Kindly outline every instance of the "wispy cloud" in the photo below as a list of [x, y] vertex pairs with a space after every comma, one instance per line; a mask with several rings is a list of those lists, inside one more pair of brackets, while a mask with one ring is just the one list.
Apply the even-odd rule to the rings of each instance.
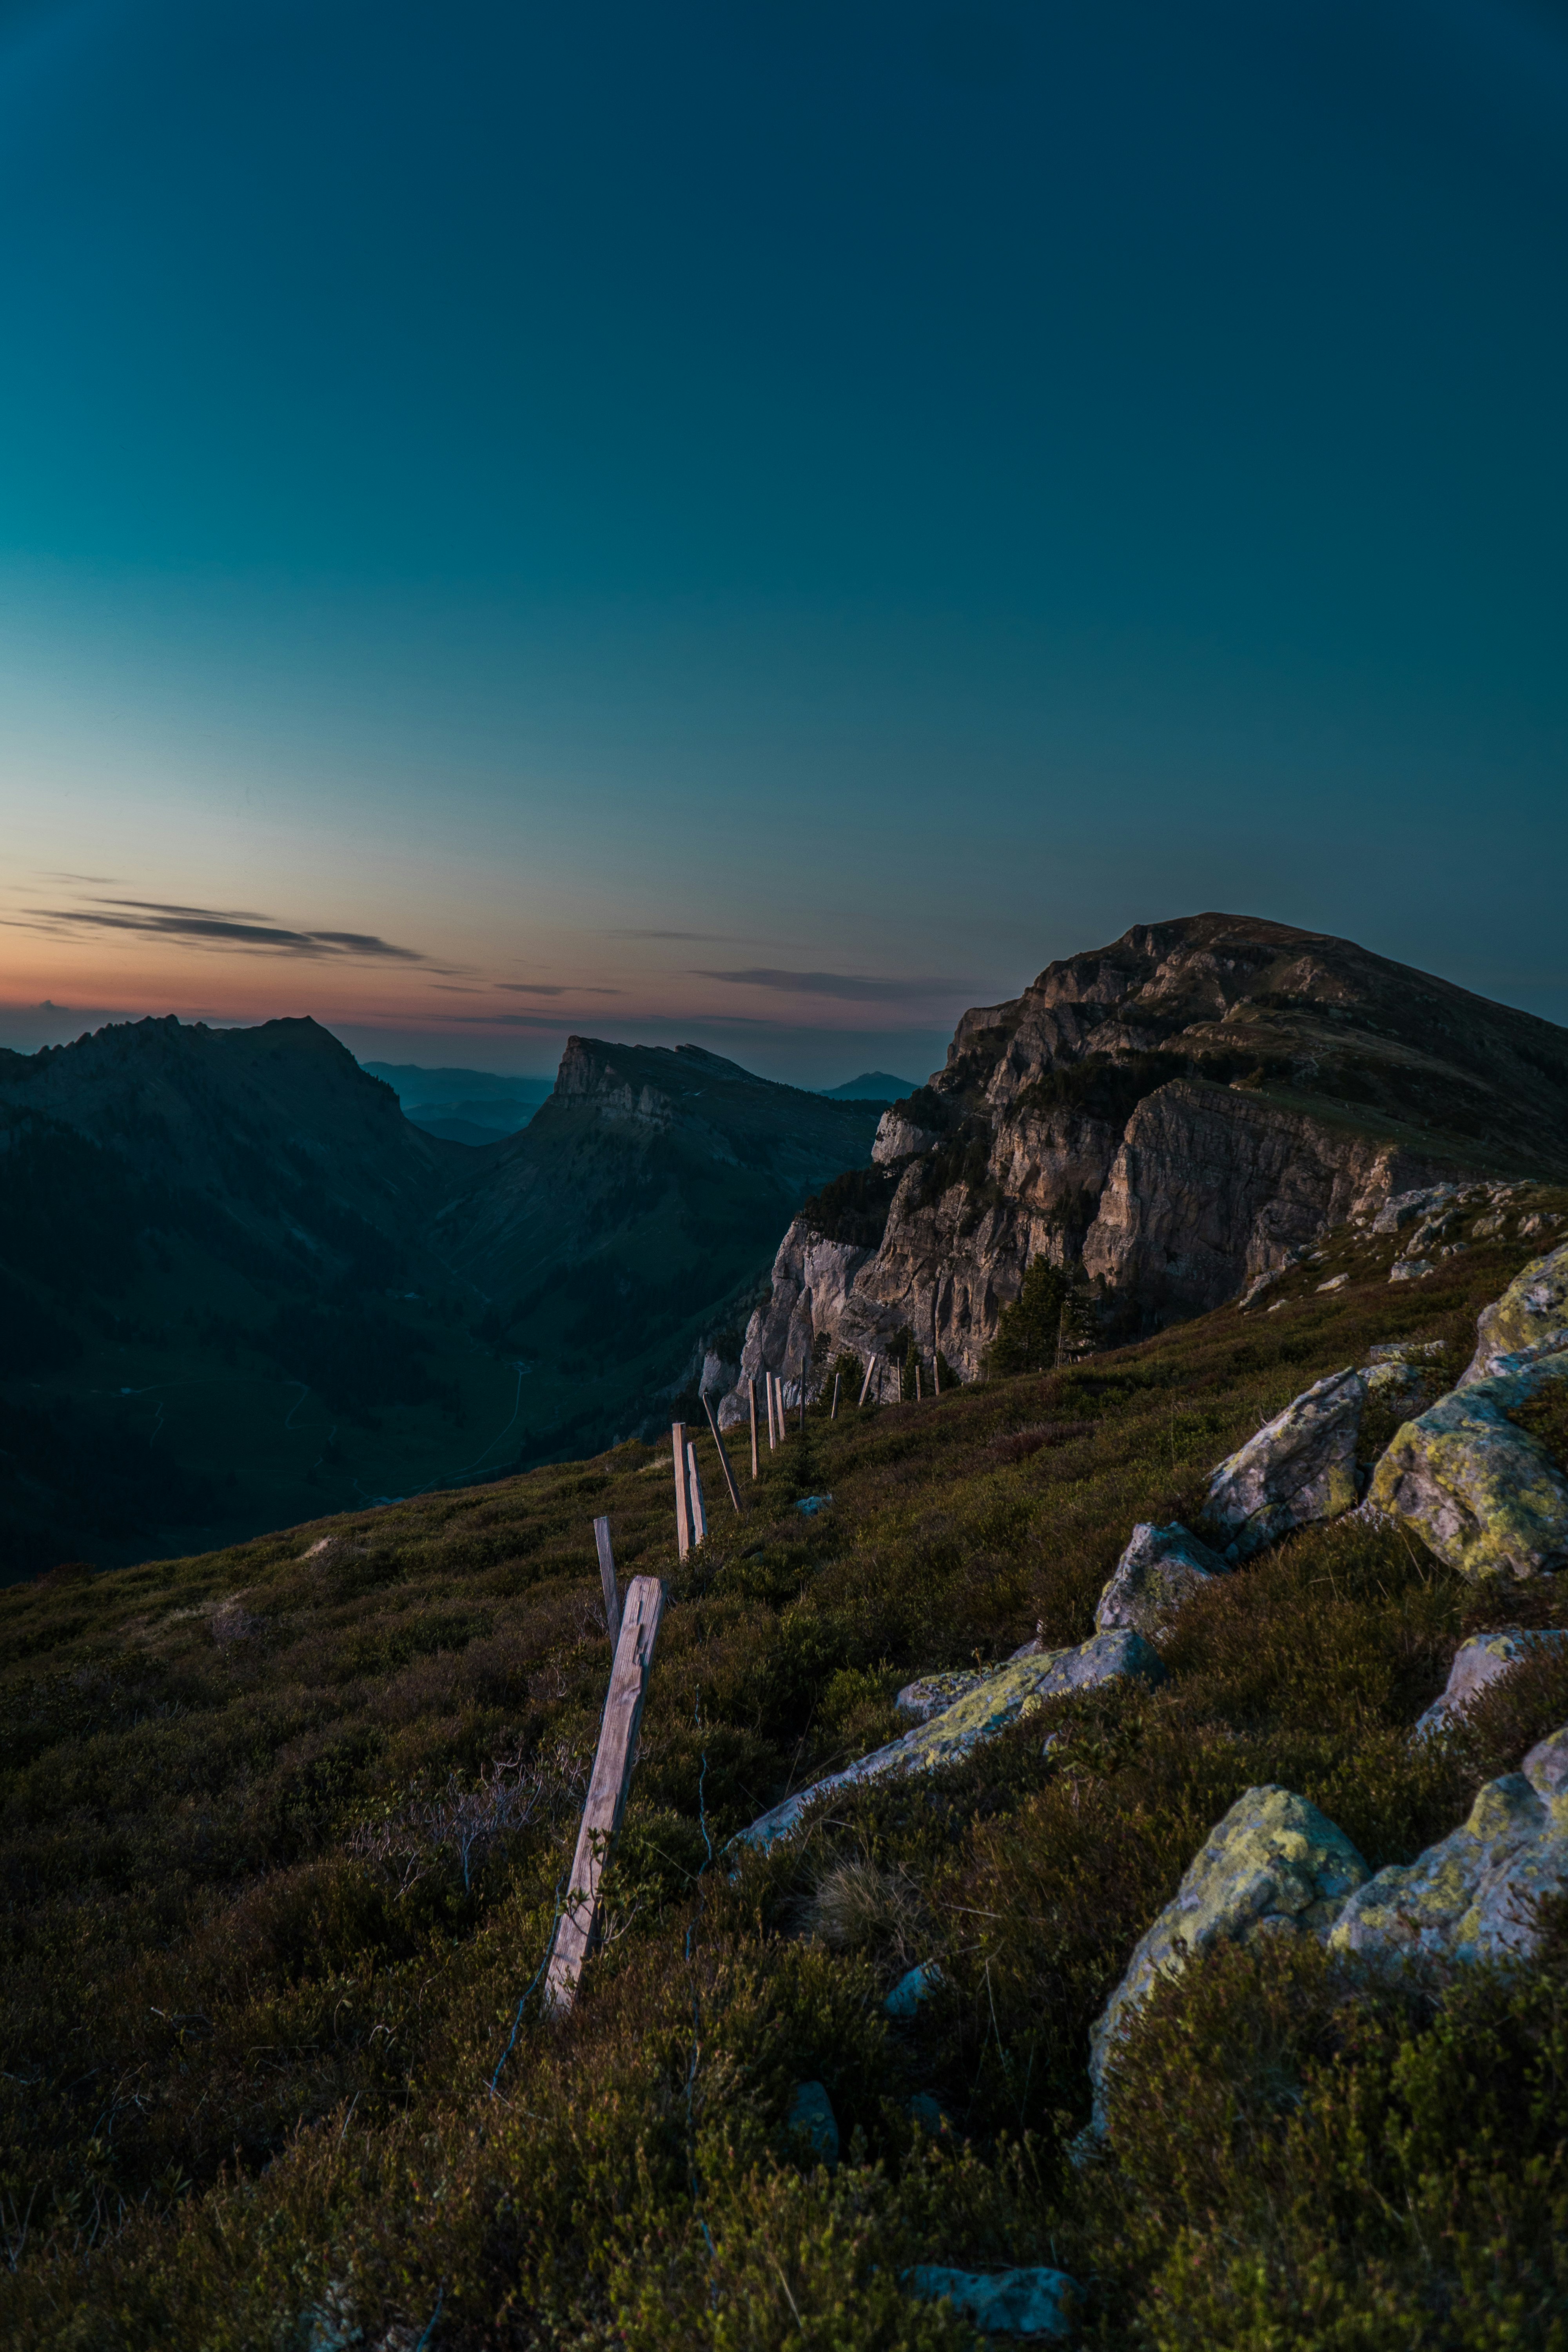
[[692, 943], [733, 943], [737, 935], [712, 934], [677, 929], [631, 929], [606, 931], [604, 936], [616, 939], [674, 941]]
[[704, 970], [693, 976], [735, 984], [757, 987], [785, 993], [827, 996], [843, 1000], [871, 1002], [910, 1002], [965, 993], [966, 982], [941, 977], [875, 978], [825, 971], [804, 971], [768, 968], [750, 968], [731, 971]]
[[574, 996], [595, 995], [615, 996], [624, 993], [620, 989], [600, 986], [568, 986], [564, 984], [503, 982], [494, 983], [501, 991], [553, 999], [565, 995]]
[[96, 899], [78, 908], [33, 908], [25, 918], [10, 918], [12, 924], [67, 933], [110, 930], [152, 937], [200, 949], [234, 950], [309, 959], [359, 960], [424, 964], [430, 961], [421, 952], [357, 931], [295, 929], [280, 924], [258, 910], [222, 909], [128, 899]]

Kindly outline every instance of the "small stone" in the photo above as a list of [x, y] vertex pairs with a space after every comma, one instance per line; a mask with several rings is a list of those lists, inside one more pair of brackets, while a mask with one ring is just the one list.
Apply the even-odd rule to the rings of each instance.
[[1434, 1270], [1432, 1262], [1421, 1259], [1410, 1260], [1402, 1258], [1394, 1264], [1388, 1278], [1391, 1283], [1420, 1279]]
[[1138, 1943], [1120, 1983], [1091, 2032], [1089, 2072], [1095, 2095], [1094, 2134], [1106, 2129], [1107, 2073], [1117, 2042], [1160, 1975], [1178, 1973], [1188, 1957], [1221, 1942], [1249, 1944], [1259, 1933], [1325, 1934], [1351, 1895], [1368, 1877], [1367, 1864], [1344, 1833], [1309, 1801], [1279, 1786], [1249, 1789], [1224, 1815], [1185, 1873], [1177, 1894]]
[[1418, 1719], [1413, 1735], [1418, 1738], [1443, 1728], [1461, 1715], [1479, 1692], [1531, 1653], [1568, 1643], [1568, 1630], [1531, 1631], [1512, 1625], [1473, 1636], [1462, 1643], [1456, 1654], [1444, 1691]]
[[1244, 1560], [1292, 1528], [1349, 1510], [1357, 1501], [1355, 1448], [1367, 1388], [1365, 1374], [1348, 1369], [1317, 1382], [1215, 1470], [1202, 1516], [1228, 1539], [1225, 1557], [1233, 1561]]
[[1348, 1286], [1352, 1277], [1348, 1272], [1342, 1272], [1316, 1286], [1318, 1293], [1334, 1292]]
[[806, 1517], [815, 1516], [832, 1505], [834, 1497], [830, 1495], [806, 1496], [798, 1499], [794, 1507]]
[[952, 2128], [951, 2118], [937, 2098], [931, 2093], [916, 2093], [906, 2102], [906, 2111], [912, 2121], [933, 2137], [940, 2135], [943, 2128]]
[[950, 2300], [957, 2312], [983, 2334], [1066, 2338], [1072, 2333], [1081, 2300], [1080, 2289], [1068, 2274], [1038, 2266], [988, 2273], [975, 2273], [923, 2263], [903, 2273], [903, 2283], [910, 2294], [921, 2301]]
[[826, 2086], [818, 2080], [798, 2084], [793, 2092], [786, 2117], [788, 2126], [806, 2137], [816, 2155], [830, 2171], [837, 2168], [840, 2144], [837, 2121]]
[[922, 2004], [944, 1981], [940, 1965], [933, 1960], [912, 1967], [895, 1985], [883, 2001], [885, 2013], [893, 2019], [905, 2020], [914, 2017]]
[[1143, 1522], [1136, 1526], [1114, 1573], [1105, 1586], [1096, 1610], [1095, 1624], [1102, 1631], [1121, 1627], [1132, 1628], [1153, 1641], [1169, 1634], [1169, 1618], [1192, 1594], [1227, 1572], [1228, 1563], [1178, 1522], [1162, 1526]]

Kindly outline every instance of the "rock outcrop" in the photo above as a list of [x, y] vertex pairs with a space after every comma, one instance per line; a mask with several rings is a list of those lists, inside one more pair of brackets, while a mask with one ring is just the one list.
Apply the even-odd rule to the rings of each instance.
[[1529, 1577], [1568, 1566], [1568, 1481], [1542, 1444], [1508, 1417], [1548, 1385], [1568, 1380], [1568, 1354], [1557, 1352], [1460, 1387], [1399, 1428], [1373, 1474], [1367, 1499], [1371, 1507], [1409, 1523], [1444, 1562], [1474, 1580]]
[[1315, 1383], [1215, 1470], [1205, 1500], [1204, 1517], [1226, 1541], [1226, 1558], [1243, 1561], [1296, 1527], [1337, 1516], [1353, 1507], [1357, 1498], [1355, 1448], [1368, 1385], [1366, 1373], [1348, 1369]]
[[1530, 1630], [1514, 1626], [1478, 1634], [1463, 1642], [1457, 1652], [1443, 1693], [1422, 1715], [1414, 1729], [1417, 1738], [1440, 1730], [1456, 1721], [1483, 1690], [1520, 1662], [1542, 1650], [1559, 1649], [1568, 1643], [1568, 1631], [1553, 1629]]
[[1137, 1525], [1111, 1578], [1107, 1582], [1096, 1609], [1095, 1622], [1100, 1631], [1131, 1629], [1156, 1643], [1168, 1635], [1171, 1619], [1187, 1599], [1227, 1572], [1228, 1563], [1177, 1521], [1162, 1527], [1148, 1522]]
[[1542, 1742], [1525, 1758], [1522, 1770], [1488, 1783], [1479, 1792], [1466, 1822], [1409, 1865], [1386, 1868], [1351, 1895], [1329, 1937], [1330, 1949], [1384, 1962], [1414, 1959], [1454, 1963], [1526, 1958], [1538, 1948], [1541, 1933], [1537, 1906], [1542, 1898], [1568, 1893], [1568, 1732], [1567, 1727]]
[[1478, 1381], [1541, 1356], [1568, 1349], [1568, 1244], [1563, 1245], [1523, 1267], [1499, 1300], [1483, 1309], [1478, 1320], [1478, 1343], [1460, 1386]]
[[1363, 1860], [1345, 1834], [1311, 1802], [1279, 1786], [1250, 1789], [1224, 1815], [1188, 1869], [1176, 1895], [1136, 1946], [1127, 1969], [1090, 2035], [1090, 2074], [1095, 2094], [1094, 2131], [1104, 2132], [1107, 2116], [1107, 2073], [1114, 2063], [1115, 2044], [1160, 1975], [1178, 1972], [1188, 1958], [1223, 1941], [1246, 1945], [1261, 1934], [1324, 1935], [1370, 1874]]
[[[753, 1318], [745, 1367], [797, 1377], [801, 1342], [815, 1335], [820, 1361], [843, 1349], [865, 1361], [910, 1343], [973, 1379], [1034, 1256], [1080, 1266], [1100, 1293], [1110, 1326], [1130, 1333], [1221, 1304], [1352, 1215], [1373, 1222], [1391, 1207], [1418, 1232], [1441, 1223], [1479, 1167], [1568, 1169], [1568, 1047], [1560, 1030], [1329, 937], [1254, 919], [1211, 914], [1132, 929], [1112, 946], [1051, 964], [1020, 997], [963, 1016], [942, 1072], [881, 1119], [872, 1188], [853, 1205], [826, 1194], [791, 1224], [774, 1263], [775, 1304]], [[850, 1250], [824, 1276], [812, 1260], [824, 1241]]]
[[1158, 1684], [1166, 1673], [1152, 1647], [1134, 1632], [1101, 1633], [1078, 1647], [1030, 1653], [965, 1681], [968, 1685], [954, 1701], [895, 1741], [787, 1799], [738, 1833], [733, 1843], [765, 1848], [794, 1831], [812, 1803], [837, 1789], [862, 1784], [888, 1775], [936, 1769], [961, 1760], [975, 1748], [1049, 1699], [1125, 1677]]

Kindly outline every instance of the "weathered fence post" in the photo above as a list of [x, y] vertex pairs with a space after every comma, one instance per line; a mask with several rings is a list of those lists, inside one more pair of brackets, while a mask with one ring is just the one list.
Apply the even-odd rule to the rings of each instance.
[[690, 1540], [694, 1545], [705, 1542], [708, 1533], [705, 1508], [694, 1442], [687, 1442], [687, 1455]]
[[570, 2011], [597, 1926], [600, 1885], [621, 1820], [636, 1759], [638, 1730], [664, 1598], [663, 1584], [656, 1578], [638, 1576], [628, 1586], [587, 1799], [584, 1804], [565, 1903], [555, 1934], [545, 1985], [545, 2005], [557, 2018]]
[[933, 1392], [939, 1399], [941, 1394], [940, 1377], [940, 1356], [933, 1344]]
[[829, 1419], [836, 1420], [838, 1407], [840, 1389], [840, 1372], [836, 1369], [834, 1378], [834, 1382]]
[[703, 1400], [719, 1459], [721, 1470], [736, 1516], [742, 1516], [742, 1506], [740, 1492], [711, 1403], [704, 1393]]
[[919, 1402], [922, 1400], [921, 1364], [917, 1355], [914, 1368], [915, 1388], [915, 1401]]
[[861, 1406], [865, 1404], [878, 1360], [874, 1354], [868, 1357], [865, 1374], [858, 1403]]
[[613, 1653], [618, 1641], [621, 1613], [608, 1517], [596, 1517], [593, 1522], [603, 1586], [606, 1625]]
[[688, 1502], [688, 1480], [686, 1453], [687, 1440], [685, 1423], [672, 1423], [672, 1447], [675, 1485], [678, 1556], [681, 1559], [686, 1559], [691, 1540]]
[[808, 1349], [803, 1355], [801, 1370], [798, 1428], [801, 1433], [805, 1433], [808, 1386], [811, 1358]]
[[760, 1475], [757, 1408], [755, 1377], [750, 1377], [747, 1383], [750, 1418], [751, 1471], [752, 1482], [757, 1481]]

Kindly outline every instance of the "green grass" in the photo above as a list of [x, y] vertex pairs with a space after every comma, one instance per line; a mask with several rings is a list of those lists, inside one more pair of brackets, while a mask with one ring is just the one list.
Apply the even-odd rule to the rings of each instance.
[[[1460, 1819], [1476, 1787], [1568, 1717], [1568, 1672], [1536, 1660], [1487, 1703], [1464, 1738], [1412, 1749], [1407, 1735], [1464, 1633], [1500, 1622], [1568, 1622], [1555, 1584], [1479, 1594], [1394, 1530], [1348, 1522], [1300, 1534], [1192, 1604], [1169, 1651], [1169, 1684], [1064, 1699], [940, 1778], [847, 1792], [792, 1845], [731, 1868], [708, 1853], [783, 1794], [894, 1733], [893, 1691], [919, 1671], [1000, 1657], [1034, 1632], [1078, 1641], [1134, 1520], [1194, 1516], [1212, 1465], [1305, 1386], [1391, 1337], [1443, 1340], [1435, 1388], [1468, 1357], [1476, 1313], [1540, 1244], [1479, 1244], [1420, 1284], [1389, 1286], [1391, 1244], [1343, 1234], [1243, 1318], [1232, 1307], [1080, 1366], [901, 1406], [808, 1418], [731, 1517], [704, 1435], [713, 1536], [678, 1567], [668, 1465], [644, 1447], [314, 1525], [200, 1558], [55, 1579], [1, 1593], [5, 1885], [0, 2074], [0, 2334], [37, 2347], [374, 2347], [531, 2346], [956, 2347], [967, 2331], [898, 2292], [908, 2263], [1059, 2263], [1087, 2287], [1089, 2341], [1154, 2347], [1562, 2347], [1568, 2298], [1564, 1934], [1531, 1971], [1380, 1988], [1309, 1951], [1220, 1956], [1157, 1996], [1129, 2050], [1101, 2160], [1078, 2168], [1066, 2151], [1087, 2115], [1086, 2036], [1131, 1949], [1223, 1811], [1249, 1784], [1280, 1780], [1321, 1804], [1375, 1865], [1409, 1857]], [[540, 2017], [537, 1993], [609, 1665], [589, 1520], [608, 1512], [622, 1572], [661, 1574], [669, 1587], [627, 1822], [608, 1885], [609, 1935], [563, 2030]], [[831, 2179], [787, 2128], [792, 2086], [827, 2084], [845, 2153]], [[904, 1968], [935, 1957], [946, 1981], [913, 2024], [890, 2024], [880, 2002]], [[933, 2135], [909, 2120], [911, 2095], [934, 2094], [949, 2120]], [[826, 1491], [834, 1507], [807, 1520], [793, 1502]]]

